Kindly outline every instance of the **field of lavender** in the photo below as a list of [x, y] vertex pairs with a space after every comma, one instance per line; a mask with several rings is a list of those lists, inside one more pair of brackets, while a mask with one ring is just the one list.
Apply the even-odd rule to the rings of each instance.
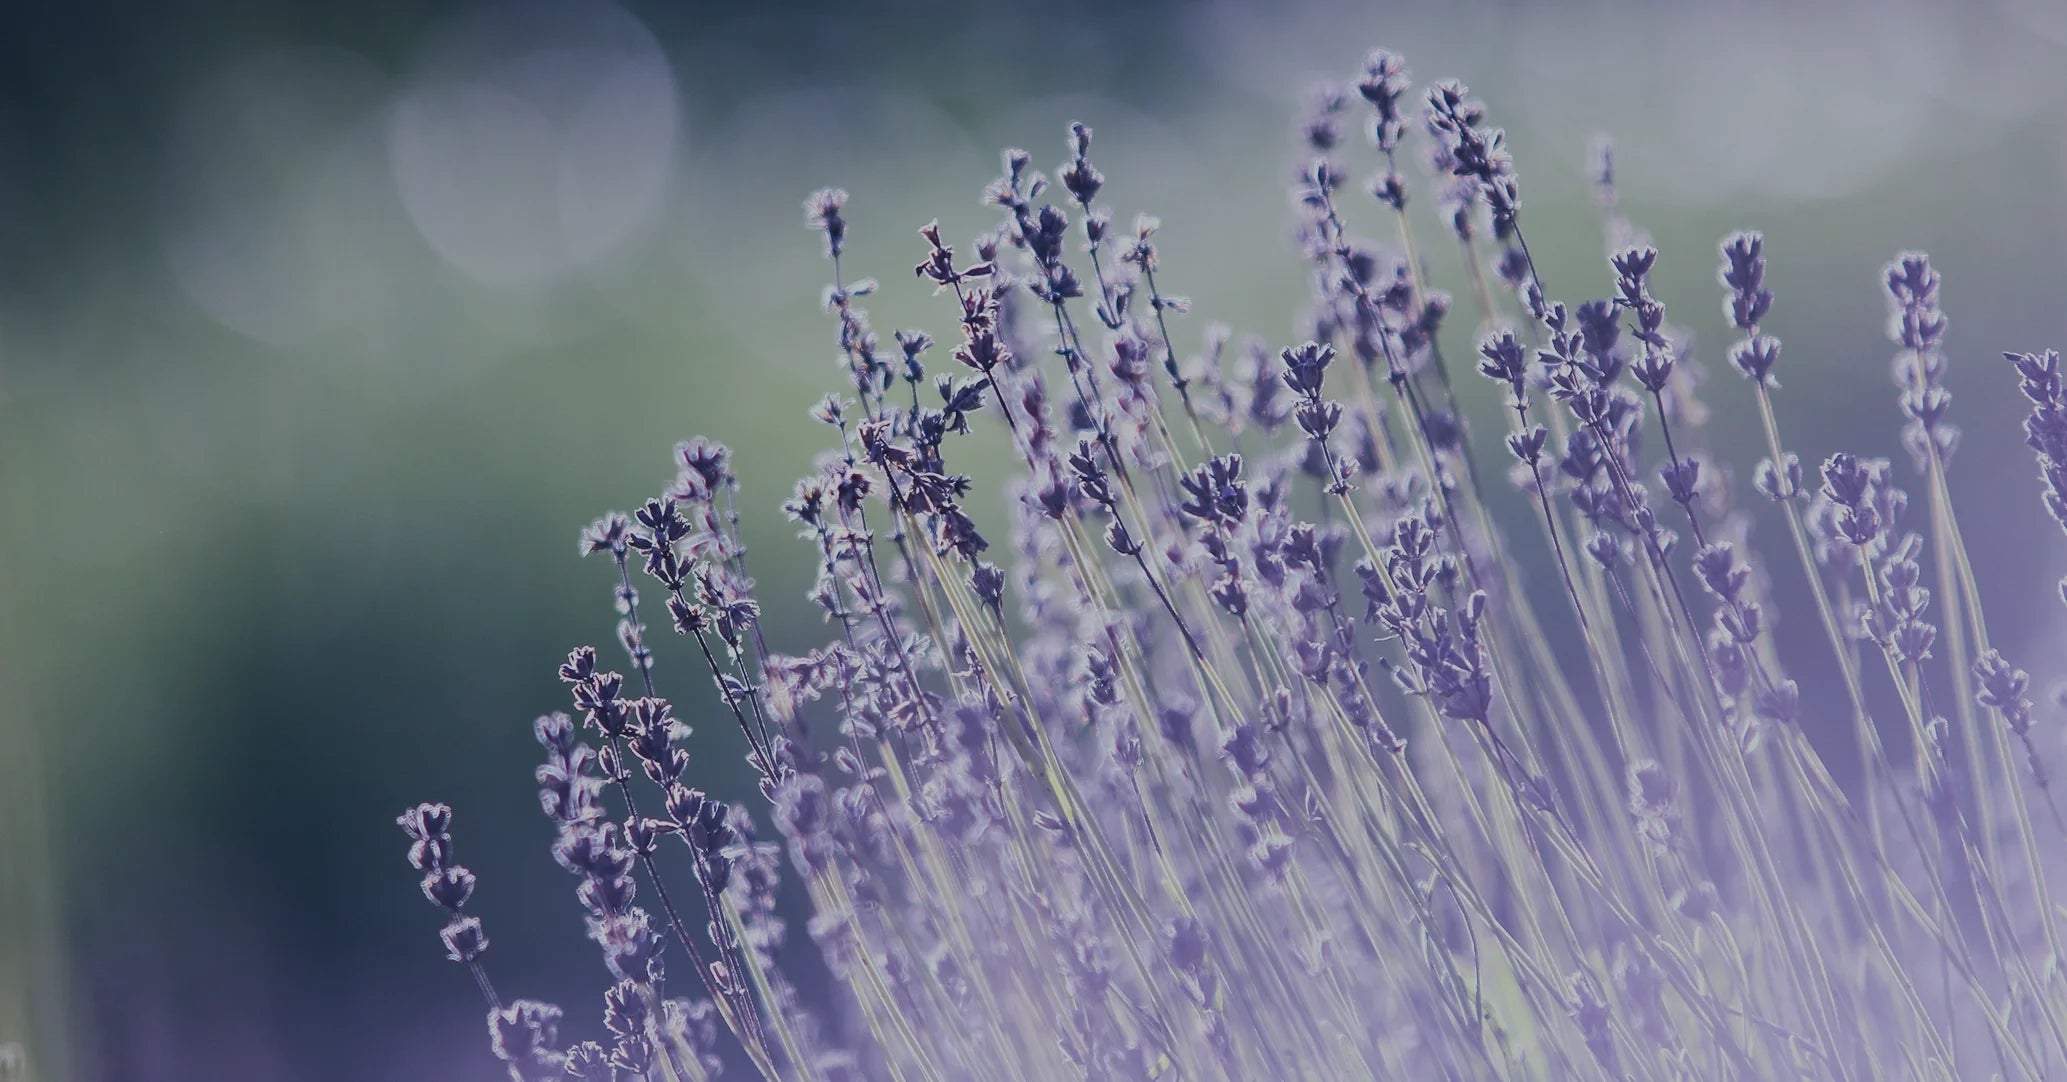
[[[1460, 82], [1415, 87], [1402, 57], [1376, 50], [1353, 79], [1318, 89], [1300, 128], [1296, 245], [1309, 285], [1290, 343], [1237, 335], [1175, 294], [1154, 218], [1117, 223], [1081, 122], [1051, 177], [1015, 148], [982, 194], [1000, 222], [965, 245], [929, 223], [908, 252], [851, 247], [848, 192], [824, 188], [804, 204], [830, 263], [824, 303], [846, 378], [812, 408], [829, 447], [781, 506], [819, 566], [806, 597], [827, 629], [819, 647], [778, 653], [764, 639], [732, 454], [704, 437], [679, 444], [663, 491], [586, 529], [581, 549], [611, 569], [617, 643], [575, 648], [558, 669], [570, 701], [536, 720], [538, 798], [612, 984], [598, 1006], [504, 997], [455, 838], [495, 828], [422, 803], [399, 817], [426, 897], [449, 915], [442, 943], [480, 988], [490, 1049], [516, 1079], [1094, 1079], [2045, 1078], [2067, 1069], [2067, 1003], [2049, 858], [2067, 832], [2035, 735], [2031, 678], [1994, 646], [1963, 520], [1939, 275], [1923, 252], [1900, 251], [1879, 272], [1891, 379], [1877, 381], [1900, 452], [1802, 459], [1781, 385], [1786, 300], [1767, 288], [1766, 238], [1735, 231], [1707, 253], [1762, 441], [1737, 447], [1710, 440], [1690, 343], [1652, 284], [1661, 253], [1618, 203], [1612, 147], [1596, 145], [1591, 170], [1613, 293], [1587, 300], [1535, 262], [1524, 194], [1503, 132]], [[1991, 361], [2028, 402], [2037, 499], [2067, 528], [2067, 396], [2057, 352]], [[661, 678], [714, 681], [723, 711], [699, 726], [737, 728], [760, 797], [729, 803], [698, 789], [700, 738], [657, 690]], [[877, 293], [918, 288], [939, 298], [956, 330], [876, 332], [863, 305]], [[1803, 681], [1839, 689], [1848, 783], [1804, 733]], [[962, 443], [1000, 426], [1019, 460], [1008, 481], [963, 471]], [[1767, 624], [1778, 609], [1822, 629], [1815, 650], [1779, 650]], [[1774, 597], [1767, 567], [1798, 561], [1807, 596]], [[1505, 409], [1463, 410], [1457, 384], [1483, 378]], [[1429, 247], [1455, 248], [1463, 281], [1431, 281]], [[798, 983], [805, 952], [833, 983], [815, 994]], [[802, 920], [780, 902], [785, 881], [808, 897]]]
[[2062, 753], [2067, 408], [2053, 351], [2067, 343], [2067, 16], [2050, 0], [1564, 5], [1521, 0], [731, 5], [692, 0], [364, 0], [351, 6], [19, 0], [0, 14], [0, 1082], [490, 1082], [495, 1079], [751, 1080], [2067, 1078]]

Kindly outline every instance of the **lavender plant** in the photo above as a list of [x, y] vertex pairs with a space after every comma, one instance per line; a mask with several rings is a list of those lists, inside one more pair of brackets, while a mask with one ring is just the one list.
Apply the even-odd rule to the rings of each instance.
[[[572, 708], [537, 720], [539, 799], [609, 975], [601, 1041], [563, 1042], [560, 1008], [497, 996], [445, 806], [419, 805], [400, 819], [451, 958], [470, 969], [487, 1006], [492, 1049], [515, 1079], [1005, 1079], [1723, 1079], [2042, 1078], [2067, 1069], [2067, 1002], [2046, 853], [2067, 837], [2036, 743], [2028, 677], [1994, 647], [1951, 493], [1955, 450], [1939, 277], [1923, 254], [1901, 253], [1884, 272], [1905, 463], [1841, 453], [1810, 469], [1786, 446], [1765, 239], [1745, 231], [1720, 242], [1717, 279], [1765, 440], [1748, 506], [1707, 441], [1692, 343], [1654, 289], [1660, 254], [1619, 210], [1609, 147], [1594, 156], [1613, 295], [1573, 299], [1541, 273], [1506, 138], [1461, 83], [1437, 82], [1415, 102], [1403, 60], [1380, 50], [1353, 81], [1321, 89], [1301, 127], [1296, 238], [1309, 283], [1301, 341], [1267, 344], [1214, 325], [1185, 353], [1152, 218], [1116, 229], [1086, 125], [1072, 125], [1053, 181], [1015, 149], [983, 194], [999, 225], [963, 249], [923, 226], [914, 274], [955, 321], [945, 350], [919, 329], [879, 339], [861, 303], [881, 287], [850, 274], [846, 193], [826, 188], [805, 203], [831, 267], [825, 302], [846, 386], [812, 408], [831, 446], [782, 506], [819, 567], [808, 598], [829, 631], [802, 654], [770, 648], [741, 537], [738, 474], [726, 448], [699, 438], [675, 448], [673, 481], [630, 514], [605, 515], [581, 539], [611, 570], [622, 662], [577, 647], [560, 668]], [[659, 688], [714, 680], [721, 724], [738, 728], [761, 799], [722, 803], [692, 785], [691, 731]], [[2067, 526], [2067, 399], [2057, 354], [2013, 354], [2051, 512]], [[1818, 650], [1779, 649], [1770, 559], [1799, 561]], [[1474, 331], [1428, 280], [1416, 187], [1462, 261]], [[1001, 488], [958, 470], [979, 423], [999, 428], [1021, 466]], [[1805, 718], [1798, 679], [1840, 688], [1850, 718]], [[1500, 413], [1467, 417], [1458, 403], [1473, 365], [1504, 398]], [[1834, 770], [1804, 734], [1817, 725], [1849, 733], [1859, 759]], [[1350, 180], [1350, 126], [1368, 134], [1377, 170], [1359, 195]], [[654, 614], [683, 642], [679, 670], [656, 666]], [[795, 954], [815, 949], [835, 987], [801, 988]], [[1528, 545], [1555, 585], [1531, 592], [1511, 554]], [[788, 883], [809, 901], [801, 936], [777, 895]], [[1753, 522], [1780, 523], [1788, 541], [1754, 548]]]

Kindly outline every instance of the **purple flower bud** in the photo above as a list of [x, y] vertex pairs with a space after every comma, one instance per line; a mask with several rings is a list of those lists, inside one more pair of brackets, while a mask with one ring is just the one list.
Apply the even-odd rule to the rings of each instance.
[[448, 924], [440, 933], [447, 952], [447, 957], [454, 962], [469, 963], [477, 959], [488, 947], [489, 941], [479, 920], [473, 917], [460, 917]]

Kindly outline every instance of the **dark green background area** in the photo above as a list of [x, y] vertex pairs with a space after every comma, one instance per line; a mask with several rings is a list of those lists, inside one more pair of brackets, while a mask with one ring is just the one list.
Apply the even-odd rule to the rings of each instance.
[[[472, 988], [442, 956], [391, 818], [411, 801], [451, 801], [504, 994], [560, 999], [576, 1036], [593, 1035], [604, 977], [534, 801], [529, 719], [564, 703], [553, 665], [576, 642], [611, 646], [610, 569], [575, 555], [580, 526], [659, 489], [672, 442], [702, 431], [737, 449], [770, 633], [793, 650], [822, 636], [802, 596], [812, 568], [774, 507], [822, 440], [804, 410], [837, 383], [831, 325], [816, 303], [828, 271], [798, 209], [812, 187], [837, 182], [853, 191], [852, 273], [881, 277], [877, 327], [952, 325], [908, 271], [928, 217], [962, 240], [992, 224], [977, 195], [1007, 144], [1059, 162], [1068, 121], [1090, 122], [1119, 221], [1146, 210], [1163, 217], [1167, 285], [1197, 303], [1178, 340], [1191, 349], [1209, 317], [1285, 345], [1305, 283], [1287, 235], [1292, 120], [1309, 77], [1352, 74], [1370, 44], [1404, 51], [1418, 83], [1456, 74], [1511, 128], [1532, 236], [1554, 290], [1577, 301], [1609, 284], [1583, 166], [1591, 132], [1621, 140], [1626, 208], [1663, 249], [1660, 290], [1711, 366], [1709, 440], [1747, 473], [1758, 452], [1749, 396], [1725, 366], [1713, 244], [1730, 228], [1767, 229], [1784, 355], [1780, 408], [1805, 461], [1839, 449], [1898, 454], [1876, 269], [1900, 247], [1929, 247], [1944, 274], [1965, 449], [1955, 467], [1999, 640], [2043, 680], [2066, 672], [2052, 587], [2066, 563], [2015, 426], [2019, 401], [1997, 351], [2067, 344], [2067, 81], [2051, 61], [2067, 43], [2038, 6], [1888, 14], [1590, 5], [1549, 14], [1521, 5], [1304, 7], [1265, 20], [1239, 5], [628, 5], [669, 60], [680, 130], [664, 192], [634, 234], [588, 264], [516, 289], [475, 281], [443, 262], [381, 185], [337, 166], [350, 202], [319, 199], [334, 167], [293, 132], [207, 174], [316, 246], [272, 250], [366, 305], [291, 341], [260, 341], [211, 316], [175, 270], [166, 239], [193, 225], [181, 195], [192, 147], [244, 146], [194, 104], [257, 55], [348, 67], [363, 87], [338, 143], [376, 165], [386, 99], [408, 90], [461, 8], [375, 1], [355, 4], [10, 4], [0, 18], [0, 1040], [27, 1040], [45, 1079], [366, 1081], [495, 1078]], [[698, 777], [724, 795], [746, 798], [738, 752], [689, 653], [663, 641], [658, 678], [695, 724]], [[1821, 634], [1790, 606], [1792, 554], [1776, 548], [1781, 648], [1812, 656]], [[1816, 167], [1890, 125], [1908, 134], [1856, 169]], [[1744, 139], [1761, 146], [1757, 178], [1720, 180]], [[1005, 444], [987, 435], [968, 468], [994, 481]], [[1426, 235], [1437, 236], [1419, 168], [1409, 169]], [[1810, 711], [1834, 700], [1811, 678]], [[1434, 269], [1461, 294], [1453, 259]]]

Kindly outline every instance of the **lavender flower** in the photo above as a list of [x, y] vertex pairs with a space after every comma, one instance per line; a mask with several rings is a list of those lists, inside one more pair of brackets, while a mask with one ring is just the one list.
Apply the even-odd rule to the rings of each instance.
[[[2060, 357], [2057, 351], [2048, 350], [2043, 353], [2006, 353], [2020, 378], [2020, 389], [2031, 406], [2031, 413], [2023, 425], [2027, 444], [2037, 456], [2042, 480], [2045, 484], [2044, 503], [2048, 512], [2067, 531], [2067, 385], [2063, 385]], [[2062, 597], [2067, 600], [2067, 583], [2062, 584]]]
[[473, 967], [489, 943], [478, 919], [461, 913], [473, 892], [477, 880], [467, 868], [452, 862], [453, 844], [449, 831], [452, 818], [450, 806], [439, 804], [419, 804], [396, 819], [411, 841], [408, 857], [412, 866], [424, 874], [420, 885], [425, 898], [452, 917], [440, 934], [450, 960]]

